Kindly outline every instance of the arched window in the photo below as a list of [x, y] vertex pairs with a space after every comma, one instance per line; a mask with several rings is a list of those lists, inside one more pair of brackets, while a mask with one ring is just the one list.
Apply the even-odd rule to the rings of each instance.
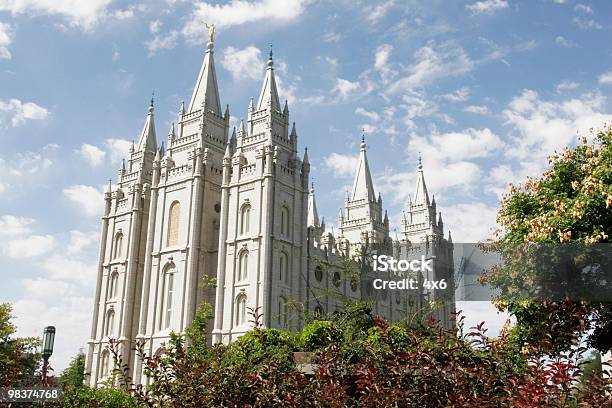
[[285, 237], [289, 236], [289, 212], [288, 208], [283, 206], [281, 210], [281, 235], [285, 236]]
[[279, 259], [279, 278], [281, 282], [288, 283], [288, 257], [286, 253], [281, 251]]
[[178, 244], [179, 234], [180, 210], [180, 204], [177, 200], [171, 204], [169, 212], [168, 223], [167, 242], [167, 246], [173, 246]]
[[250, 218], [251, 206], [248, 204], [244, 204], [241, 210], [240, 223], [240, 234], [243, 235], [249, 233], [250, 227]]
[[245, 325], [247, 321], [246, 316], [246, 302], [247, 300], [245, 295], [239, 295], [236, 300], [236, 304], [235, 319], [236, 326], [240, 326]]
[[248, 257], [249, 253], [248, 250], [244, 250], [240, 253], [239, 258], [237, 276], [237, 281], [242, 281], [247, 279], [248, 277]]
[[104, 350], [102, 354], [100, 368], [100, 379], [102, 379], [108, 376], [109, 372], [110, 362], [110, 357], [109, 352], [108, 350]]
[[281, 327], [285, 327], [287, 326], [288, 318], [288, 308], [286, 299], [282, 297], [279, 297], [278, 306], [278, 323]]
[[123, 238], [123, 234], [120, 232], [118, 232], [115, 237], [114, 244], [114, 250], [113, 259], [117, 259], [121, 257], [122, 255]]
[[161, 305], [160, 329], [169, 329], [171, 324], [172, 312], [173, 300], [174, 284], [174, 280], [175, 270], [173, 265], [170, 265], [165, 268], [165, 271], [163, 277], [163, 283]]
[[321, 266], [322, 265], [317, 265], [314, 272], [315, 278], [318, 282], [321, 282], [323, 278], [323, 270]]
[[115, 314], [113, 309], [112, 309], [107, 312], [106, 319], [105, 335], [109, 337], [113, 334], [114, 330], [114, 320]]
[[117, 294], [118, 278], [119, 276], [117, 272], [113, 272], [111, 275], [109, 287], [109, 294], [108, 292], [109, 299], [113, 299], [116, 298]]

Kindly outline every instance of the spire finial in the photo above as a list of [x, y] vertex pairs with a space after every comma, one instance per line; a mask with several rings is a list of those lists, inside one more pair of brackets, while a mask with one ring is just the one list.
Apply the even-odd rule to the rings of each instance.
[[362, 135], [360, 147], [361, 149], [365, 149], [366, 145], [365, 140], [365, 130], [366, 129], [362, 128]]
[[155, 94], [153, 91], [152, 94], [150, 102], [150, 110], [154, 108], [154, 100]]
[[269, 68], [273, 67], [273, 49], [272, 43], [270, 43], [270, 47], [268, 63], [267, 64]]
[[422, 170], [423, 169], [422, 162], [421, 152], [419, 152], [418, 155], [418, 170]]

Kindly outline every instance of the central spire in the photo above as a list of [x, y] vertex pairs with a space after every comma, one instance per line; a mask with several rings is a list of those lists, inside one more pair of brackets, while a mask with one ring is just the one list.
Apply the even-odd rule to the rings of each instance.
[[376, 200], [370, 171], [366, 153], [366, 148], [365, 137], [363, 134], [360, 146], [360, 154], [357, 172], [354, 181], [352, 191], [351, 200], [366, 199], [369, 201], [374, 201]]
[[430, 202], [424, 176], [421, 155], [419, 154], [417, 170], [417, 182], [415, 190], [414, 204], [424, 204], [429, 205]]
[[140, 137], [138, 147], [138, 151], [148, 151], [155, 152], [157, 149], [156, 135], [154, 121], [154, 101], [152, 97], [148, 111], [147, 117]]
[[273, 64], [273, 59], [272, 46], [270, 46], [269, 58], [267, 64], [266, 74], [264, 80], [257, 105], [257, 110], [266, 109], [269, 103], [271, 108], [280, 111], [280, 106], [277, 88], [275, 78]]
[[315, 195], [314, 183], [312, 183], [308, 199], [308, 207], [307, 222], [307, 226], [309, 227], [320, 228], [320, 223], [316, 204]]
[[207, 45], [207, 49], [205, 53], [204, 59], [196, 85], [189, 106], [189, 112], [193, 112], [202, 108], [202, 104], [205, 103], [206, 109], [213, 112], [218, 115], [222, 115], [214, 61], [213, 54], [214, 42], [210, 41]]

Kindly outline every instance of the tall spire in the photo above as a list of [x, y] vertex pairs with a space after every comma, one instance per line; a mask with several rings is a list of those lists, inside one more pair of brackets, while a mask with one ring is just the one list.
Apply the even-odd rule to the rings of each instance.
[[270, 45], [270, 50], [265, 77], [260, 94], [257, 105], [257, 110], [261, 110], [266, 108], [269, 102], [272, 109], [280, 111], [280, 106], [277, 88], [275, 78], [273, 64], [273, 59], [272, 48]]
[[157, 149], [156, 135], [154, 121], [154, 101], [152, 98], [148, 110], [148, 114], [139, 140], [138, 147], [138, 151], [146, 151], [155, 152]]
[[362, 140], [360, 146], [360, 154], [358, 168], [355, 177], [352, 190], [351, 200], [366, 199], [369, 201], [374, 201], [376, 200], [370, 171], [366, 153], [366, 144], [364, 135], [362, 135]]
[[318, 212], [316, 204], [315, 196], [314, 183], [312, 183], [308, 199], [308, 205], [307, 226], [310, 227], [319, 228], [320, 226]]
[[204, 59], [196, 85], [189, 106], [189, 112], [201, 109], [203, 101], [205, 102], [207, 109], [212, 111], [218, 115], [222, 115], [214, 61], [213, 54], [214, 43], [209, 41], [205, 54]]
[[421, 156], [419, 154], [417, 170], [417, 181], [413, 203], [417, 205], [423, 204], [428, 205], [430, 204], [428, 193], [424, 177], [422, 162]]

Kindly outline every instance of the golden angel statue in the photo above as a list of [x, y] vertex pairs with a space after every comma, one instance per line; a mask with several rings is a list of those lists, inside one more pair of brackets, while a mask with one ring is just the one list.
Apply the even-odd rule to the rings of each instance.
[[214, 24], [210, 24], [205, 23], [205, 25], [208, 30], [209, 42], [212, 43], [214, 42], [214, 37], [216, 30]]

